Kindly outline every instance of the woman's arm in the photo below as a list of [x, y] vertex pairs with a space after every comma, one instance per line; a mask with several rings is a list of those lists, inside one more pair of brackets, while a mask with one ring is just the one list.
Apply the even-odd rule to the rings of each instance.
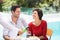
[[40, 39], [45, 39], [47, 31], [47, 24], [46, 20], [43, 24], [43, 30], [42, 28], [43, 32], [42, 30], [42, 36], [39, 36]]
[[47, 30], [47, 22], [45, 21], [43, 25], [43, 30], [42, 28], [43, 32], [42, 30], [42, 36], [46, 36]]

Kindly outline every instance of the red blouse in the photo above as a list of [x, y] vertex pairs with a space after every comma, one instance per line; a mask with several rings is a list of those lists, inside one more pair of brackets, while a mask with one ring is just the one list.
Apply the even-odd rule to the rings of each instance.
[[31, 23], [29, 23], [29, 32], [30, 30], [32, 37], [34, 35], [40, 37], [38, 36], [43, 36], [47, 39], [45, 40], [48, 40], [46, 36], [47, 28], [47, 22], [43, 20], [42, 20], [41, 24], [38, 26], [34, 25], [31, 21]]

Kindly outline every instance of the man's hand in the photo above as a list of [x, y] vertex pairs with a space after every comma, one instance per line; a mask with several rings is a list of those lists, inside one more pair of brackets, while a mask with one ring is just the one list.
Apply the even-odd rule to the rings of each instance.
[[6, 35], [4, 35], [4, 39], [7, 40], [11, 40], [9, 39], [11, 38]]
[[10, 36], [5, 35], [4, 38], [6, 40], [13, 40], [15, 39], [8, 37]]
[[18, 35], [22, 35], [23, 33], [23, 31], [19, 31], [18, 34]]

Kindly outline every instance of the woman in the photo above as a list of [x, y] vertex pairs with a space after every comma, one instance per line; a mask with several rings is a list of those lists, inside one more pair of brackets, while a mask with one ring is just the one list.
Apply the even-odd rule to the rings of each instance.
[[31, 32], [31, 36], [34, 36], [32, 35], [39, 37], [40, 39], [41, 40], [48, 40], [46, 36], [47, 28], [47, 22], [44, 20], [42, 20], [42, 16], [43, 16], [42, 10], [38, 9], [34, 9], [33, 12], [32, 16], [33, 16], [34, 21], [30, 23], [29, 24], [29, 31]]

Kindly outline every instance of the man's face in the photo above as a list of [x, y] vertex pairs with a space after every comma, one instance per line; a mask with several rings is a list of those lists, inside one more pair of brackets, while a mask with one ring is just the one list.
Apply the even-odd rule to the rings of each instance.
[[16, 8], [16, 10], [11, 12], [13, 13], [12, 14], [13, 16], [18, 18], [20, 14], [21, 11], [20, 8]]

